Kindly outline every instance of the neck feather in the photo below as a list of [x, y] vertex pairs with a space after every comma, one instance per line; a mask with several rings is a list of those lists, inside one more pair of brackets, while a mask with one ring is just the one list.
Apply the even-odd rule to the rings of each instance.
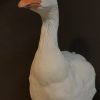
[[39, 43], [39, 48], [43, 48], [41, 49], [45, 48], [46, 49], [47, 48], [58, 47], [57, 34], [59, 21], [59, 17], [58, 6], [53, 7], [48, 13], [47, 16], [46, 16], [43, 18], [43, 22], [41, 30], [40, 42]]

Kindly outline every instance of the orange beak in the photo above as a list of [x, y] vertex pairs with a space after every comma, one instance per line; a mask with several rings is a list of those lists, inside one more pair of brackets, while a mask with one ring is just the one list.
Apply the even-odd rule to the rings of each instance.
[[38, 8], [40, 6], [41, 0], [21, 0], [18, 5], [19, 9], [20, 8], [30, 5], [33, 5], [33, 7]]

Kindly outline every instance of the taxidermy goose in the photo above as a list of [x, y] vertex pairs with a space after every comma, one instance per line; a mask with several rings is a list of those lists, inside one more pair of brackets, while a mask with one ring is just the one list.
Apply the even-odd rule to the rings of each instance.
[[19, 3], [19, 7], [24, 7], [36, 12], [41, 16], [43, 22], [41, 30], [41, 35], [39, 45], [33, 61], [32, 64], [30, 72], [29, 80], [30, 82], [30, 92], [32, 100], [92, 100], [95, 93], [96, 93], [95, 84], [95, 72], [92, 65], [82, 56], [78, 54], [67, 52], [69, 51], [60, 51], [57, 40], [57, 35], [59, 20], [59, 16], [58, 5], [57, 0], [21, 0]]

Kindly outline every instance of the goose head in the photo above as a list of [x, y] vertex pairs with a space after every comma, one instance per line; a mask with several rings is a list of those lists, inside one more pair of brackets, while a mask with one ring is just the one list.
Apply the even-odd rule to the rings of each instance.
[[42, 16], [40, 17], [44, 17], [46, 14], [47, 16], [47, 14], [50, 10], [51, 9], [56, 6], [57, 6], [57, 0], [20, 0], [19, 4], [18, 5], [19, 8], [27, 8], [33, 11], [34, 11], [40, 15]]

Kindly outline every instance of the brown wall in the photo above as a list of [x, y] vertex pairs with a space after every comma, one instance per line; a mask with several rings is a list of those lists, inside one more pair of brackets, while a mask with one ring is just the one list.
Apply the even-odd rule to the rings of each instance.
[[[33, 58], [38, 45], [39, 38], [40, 34], [40, 30], [41, 22], [40, 17], [36, 14], [32, 12], [25, 9], [18, 9], [17, 6], [18, 0], [3, 0], [1, 1], [0, 2], [0, 100], [30, 100], [29, 92], [28, 87], [29, 83], [28, 82], [28, 77], [31, 64]], [[99, 62], [100, 56], [100, 26], [100, 0], [60, 0], [60, 16], [59, 37], [59, 46], [61, 50], [66, 50], [75, 51], [82, 54], [84, 56], [92, 63], [96, 71], [97, 75], [97, 88], [100, 89], [100, 60]], [[99, 92], [96, 96], [95, 100], [99, 100], [100, 98], [100, 94]]]

